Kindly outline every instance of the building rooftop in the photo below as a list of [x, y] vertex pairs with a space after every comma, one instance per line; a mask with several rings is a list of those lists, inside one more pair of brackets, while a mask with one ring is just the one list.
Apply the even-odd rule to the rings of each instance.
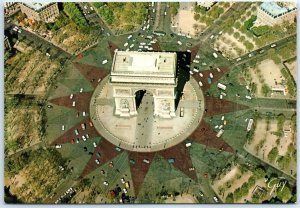
[[164, 52], [134, 52], [136, 51], [129, 52], [121, 51], [117, 51], [115, 54], [113, 66], [112, 71], [115, 72], [129, 72], [135, 74], [170, 74], [174, 75], [176, 70], [176, 53]]
[[279, 3], [275, 2], [265, 2], [260, 5], [260, 8], [270, 15], [274, 17], [277, 17], [282, 15], [292, 10], [296, 9], [296, 6], [294, 4], [290, 3], [283, 3], [279, 5]]
[[136, 83], [151, 84], [176, 84], [176, 72], [177, 54], [174, 52], [144, 52], [128, 51], [130, 52], [122, 51], [117, 51], [114, 56], [114, 58], [111, 73], [111, 82], [128, 83], [132, 84]]
[[50, 4], [54, 3], [52, 2], [42, 1], [44, 2], [24, 2], [23, 4], [37, 11], [38, 10], [39, 10], [49, 5]]

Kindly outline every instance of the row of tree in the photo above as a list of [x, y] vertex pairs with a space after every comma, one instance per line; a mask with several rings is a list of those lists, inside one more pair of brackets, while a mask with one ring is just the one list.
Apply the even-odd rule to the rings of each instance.
[[[74, 21], [74, 23], [79, 27], [77, 28], [82, 29], [88, 26], [87, 22], [85, 18], [78, 8], [75, 3], [71, 2], [65, 2], [64, 5], [64, 12], [68, 15], [70, 19]], [[63, 21], [62, 23], [64, 23]]]
[[141, 2], [125, 2], [96, 2], [92, 4], [103, 19], [104, 19], [106, 23], [116, 28], [122, 28], [128, 31], [133, 29], [135, 28], [142, 23], [146, 16], [147, 10], [147, 3]]

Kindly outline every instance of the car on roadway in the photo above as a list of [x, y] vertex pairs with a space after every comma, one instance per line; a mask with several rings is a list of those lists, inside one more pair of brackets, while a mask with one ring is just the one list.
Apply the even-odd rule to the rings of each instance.
[[61, 145], [57, 144], [56, 143], [55, 148], [59, 149], [63, 146]]
[[218, 198], [215, 196], [214, 195], [213, 200], [217, 203], [218, 202]]
[[96, 142], [93, 142], [93, 146], [96, 147], [97, 147], [97, 146]]

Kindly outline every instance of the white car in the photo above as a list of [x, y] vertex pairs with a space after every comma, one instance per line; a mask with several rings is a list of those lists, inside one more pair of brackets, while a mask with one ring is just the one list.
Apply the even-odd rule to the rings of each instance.
[[72, 103], [72, 107], [75, 107], [76, 104], [74, 100]]
[[110, 184], [106, 181], [104, 181], [103, 184], [107, 186]]
[[87, 116], [86, 115], [86, 112], [84, 110], [83, 112], [83, 117]]
[[125, 188], [123, 188], [123, 192], [126, 194], [127, 193], [127, 189]]
[[86, 141], [86, 137], [83, 135], [82, 137], [83, 141]]
[[187, 146], [185, 147], [190, 147], [192, 145], [191, 142], [189, 142], [185, 144]]
[[57, 145], [59, 144], [55, 145], [55, 148], [59, 149], [63, 146], [61, 145]]
[[96, 164], [98, 164], [99, 166], [100, 162], [98, 159], [97, 159], [95, 160]]
[[102, 64], [106, 64], [108, 61], [109, 60], [104, 60], [102, 63]]
[[128, 42], [127, 41], [124, 45], [124, 47], [127, 47], [128, 46]]
[[203, 85], [203, 84], [200, 80], [199, 83], [200, 87], [204, 86]]
[[130, 48], [134, 47], [134, 44], [132, 44], [131, 43]]
[[203, 77], [203, 74], [201, 73], [198, 74], [200, 75], [198, 76]]
[[88, 138], [89, 138], [89, 134], [86, 134], [85, 137]]
[[214, 195], [213, 200], [216, 202], [218, 202], [218, 198], [215, 196]]
[[81, 94], [83, 92], [83, 88], [81, 88], [80, 91]]
[[276, 47], [276, 44], [272, 44], [271, 47], [272, 48]]
[[77, 129], [74, 130], [75, 134], [75, 135], [79, 135], [79, 133]]
[[182, 45], [182, 42], [180, 41], [176, 42], [180, 45]]
[[65, 126], [63, 124], [62, 126], [62, 131], [66, 130], [65, 129]]
[[93, 146], [96, 147], [97, 147], [97, 146], [96, 142], [93, 142]]
[[128, 39], [131, 39], [132, 37], [132, 35], [130, 35], [129, 34]]
[[70, 97], [70, 99], [73, 99], [73, 96], [75, 95], [71, 94]]
[[125, 179], [123, 178], [121, 178], [121, 182], [124, 184], [125, 183]]
[[144, 159], [143, 162], [149, 164], [151, 162], [147, 159]]

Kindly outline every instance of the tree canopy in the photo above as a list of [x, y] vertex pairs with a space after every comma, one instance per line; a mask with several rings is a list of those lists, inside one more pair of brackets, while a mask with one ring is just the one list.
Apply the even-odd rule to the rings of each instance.
[[70, 2], [65, 2], [64, 5], [64, 12], [68, 15], [70, 19], [74, 21], [75, 23], [80, 29], [85, 27], [88, 26], [87, 22], [85, 18], [75, 4], [76, 3]]

